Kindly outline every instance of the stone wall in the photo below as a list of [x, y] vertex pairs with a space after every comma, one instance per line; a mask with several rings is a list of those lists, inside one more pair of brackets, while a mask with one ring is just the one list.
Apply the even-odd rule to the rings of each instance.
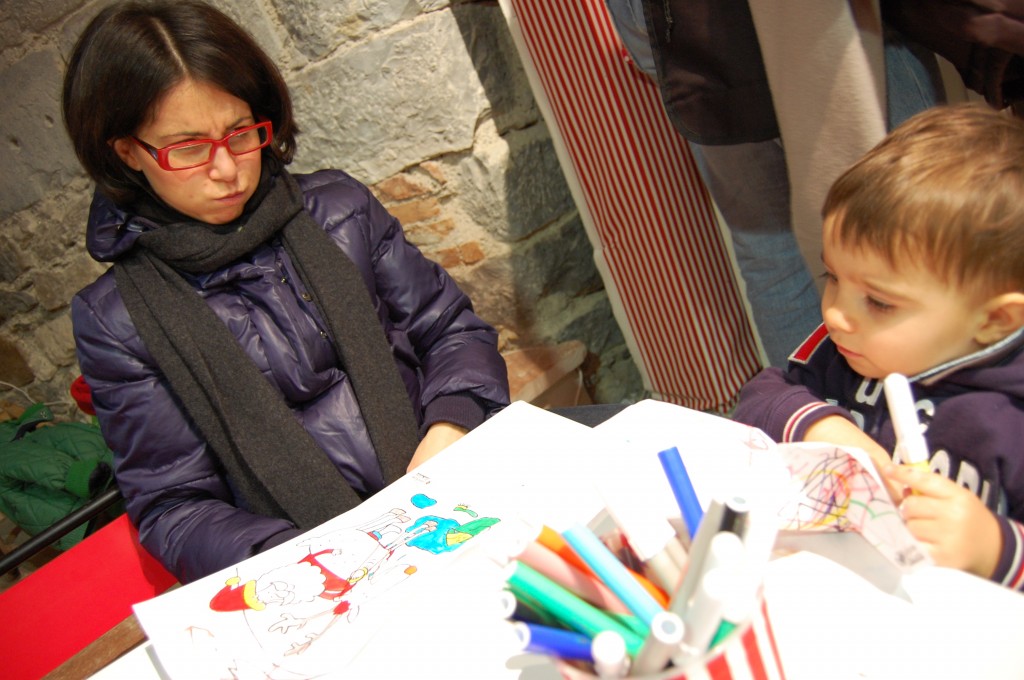
[[[639, 398], [641, 383], [613, 317], [582, 225], [557, 162], [548, 131], [538, 110], [497, 2], [434, 0], [214, 0], [215, 4], [248, 28], [281, 67], [290, 86], [302, 132], [293, 172], [332, 167], [345, 169], [367, 184], [404, 225], [408, 238], [451, 273], [474, 300], [478, 314], [501, 330], [502, 350], [579, 339], [591, 350], [585, 366], [588, 389], [599, 403]], [[0, 399], [12, 391], [57, 404], [58, 412], [73, 413], [66, 389], [77, 373], [68, 304], [74, 293], [105, 270], [84, 252], [84, 226], [92, 189], [74, 157], [61, 122], [59, 97], [63, 66], [79, 32], [106, 0], [0, 0], [0, 231], [0, 382]]]

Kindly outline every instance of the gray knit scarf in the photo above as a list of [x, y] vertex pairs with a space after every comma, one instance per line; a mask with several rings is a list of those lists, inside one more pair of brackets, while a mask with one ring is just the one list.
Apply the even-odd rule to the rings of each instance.
[[[262, 374], [224, 324], [179, 272], [198, 274], [214, 271], [238, 259], [278, 234], [307, 290], [311, 291], [357, 399], [386, 484], [402, 476], [418, 442], [416, 418], [381, 325], [358, 269], [305, 210], [301, 190], [287, 171], [265, 169], [260, 188], [248, 205], [256, 207], [223, 229], [186, 219], [140, 234], [132, 251], [114, 265], [115, 280], [134, 325], [174, 391], [249, 507], [255, 513], [288, 519], [301, 529], [308, 530], [357, 505], [361, 499], [298, 420], [279, 392]], [[150, 203], [150, 213], [181, 215]]]

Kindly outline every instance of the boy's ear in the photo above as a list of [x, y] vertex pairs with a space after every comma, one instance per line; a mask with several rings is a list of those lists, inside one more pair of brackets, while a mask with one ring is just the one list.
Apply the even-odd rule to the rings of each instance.
[[983, 305], [983, 320], [976, 332], [975, 338], [981, 345], [990, 345], [1003, 339], [1024, 326], [1024, 292], [1011, 292], [998, 295], [991, 298]]

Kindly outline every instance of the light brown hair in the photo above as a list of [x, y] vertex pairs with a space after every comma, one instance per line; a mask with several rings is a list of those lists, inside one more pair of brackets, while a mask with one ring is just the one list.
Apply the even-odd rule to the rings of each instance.
[[980, 292], [995, 293], [1024, 290], [1024, 121], [1002, 114], [981, 103], [934, 107], [914, 116], [891, 133], [846, 172], [831, 187], [823, 208], [823, 215], [835, 218], [836, 236], [844, 246], [865, 247], [877, 252], [895, 268], [904, 260], [927, 265], [939, 279], [960, 287], [977, 287]]

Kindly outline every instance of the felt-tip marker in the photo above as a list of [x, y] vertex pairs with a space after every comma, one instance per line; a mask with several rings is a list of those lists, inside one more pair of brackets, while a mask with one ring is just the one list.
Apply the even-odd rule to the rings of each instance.
[[593, 532], [583, 525], [576, 524], [564, 532], [563, 537], [610, 590], [636, 615], [643, 621], [645, 625], [649, 626], [655, 614], [663, 610], [658, 602], [639, 584]]
[[883, 386], [889, 411], [896, 437], [896, 451], [900, 462], [924, 470], [929, 470], [929, 451], [916, 412], [916, 408], [908, 380], [903, 374], [891, 373], [883, 380]]
[[513, 561], [506, 568], [506, 580], [510, 589], [517, 598], [523, 597], [528, 600], [535, 601], [564, 625], [588, 636], [593, 636], [604, 630], [615, 630], [621, 634], [631, 655], [637, 653], [642, 645], [643, 639], [628, 627], [606, 612], [591, 605], [561, 586], [555, 583], [521, 562]]
[[716, 498], [712, 500], [698, 530], [692, 542], [689, 555], [690, 563], [679, 586], [672, 595], [669, 609], [685, 619], [686, 612], [690, 605], [690, 601], [696, 591], [702, 577], [707, 568], [705, 564], [712, 539], [721, 531], [721, 526], [725, 511], [725, 504]]
[[627, 651], [625, 642], [621, 635], [613, 631], [608, 630], [598, 633], [592, 640], [591, 651], [595, 673], [603, 680], [612, 680], [625, 677], [630, 670], [630, 658]]
[[649, 634], [645, 640], [643, 646], [633, 662], [631, 670], [635, 675], [641, 676], [659, 672], [666, 668], [674, 655], [678, 652], [684, 637], [684, 625], [680, 617], [671, 612], [661, 612], [655, 616], [651, 625]]
[[677, 447], [672, 447], [658, 453], [658, 457], [666, 474], [669, 484], [679, 506], [684, 521], [691, 540], [695, 537], [702, 519], [704, 512]]
[[591, 649], [592, 640], [588, 636], [575, 632], [559, 628], [522, 622], [515, 622], [514, 626], [517, 637], [523, 651], [552, 656], [567, 660], [593, 661]]

